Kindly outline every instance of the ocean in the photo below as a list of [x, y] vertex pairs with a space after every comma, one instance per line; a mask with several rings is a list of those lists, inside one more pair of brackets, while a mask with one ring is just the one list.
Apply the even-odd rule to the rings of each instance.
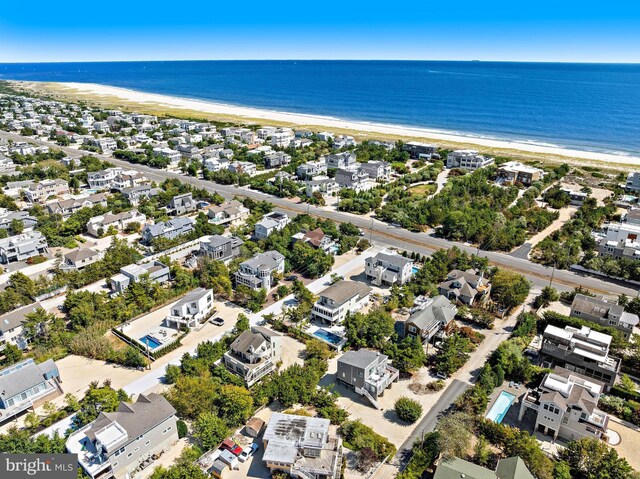
[[0, 64], [0, 79], [98, 83], [147, 92], [273, 110], [327, 116], [351, 120], [426, 128], [464, 135], [518, 141], [601, 152], [640, 155], [640, 64], [587, 64], [418, 61], [275, 61], [202, 61]]

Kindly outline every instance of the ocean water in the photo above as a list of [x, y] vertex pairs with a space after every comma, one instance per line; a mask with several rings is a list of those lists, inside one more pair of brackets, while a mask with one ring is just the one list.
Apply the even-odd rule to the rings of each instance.
[[640, 65], [476, 62], [408, 61], [168, 61], [159, 62], [59, 63], [35, 64], [0, 64], [0, 79], [99, 83], [148, 92], [282, 111], [328, 116], [352, 120], [420, 127], [462, 134], [624, 154], [640, 155]]

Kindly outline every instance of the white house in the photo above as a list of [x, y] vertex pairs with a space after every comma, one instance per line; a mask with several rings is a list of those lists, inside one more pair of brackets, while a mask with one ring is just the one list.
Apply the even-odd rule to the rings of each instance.
[[283, 230], [290, 222], [290, 218], [284, 213], [273, 212], [266, 215], [258, 222], [254, 225], [254, 235], [257, 240], [265, 239], [275, 231]]
[[345, 318], [348, 313], [354, 313], [363, 309], [368, 303], [371, 292], [371, 288], [361, 283], [352, 281], [341, 280], [321, 292], [318, 300], [314, 305], [311, 312], [311, 318], [333, 324], [341, 323]]
[[213, 292], [211, 289], [197, 288], [186, 295], [172, 306], [166, 320], [167, 324], [178, 329], [181, 327], [194, 328], [213, 310]]

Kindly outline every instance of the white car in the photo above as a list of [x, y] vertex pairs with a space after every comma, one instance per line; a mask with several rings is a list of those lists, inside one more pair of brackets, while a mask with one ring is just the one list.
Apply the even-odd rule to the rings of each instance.
[[238, 458], [241, 462], [245, 462], [248, 458], [252, 456], [259, 447], [259, 445], [255, 443], [253, 443], [250, 445], [245, 447], [238, 457]]

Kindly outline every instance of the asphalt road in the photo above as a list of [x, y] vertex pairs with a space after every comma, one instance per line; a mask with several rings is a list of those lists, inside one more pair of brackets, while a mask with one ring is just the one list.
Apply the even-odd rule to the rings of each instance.
[[[366, 231], [366, 237], [383, 244], [428, 255], [439, 249], [448, 249], [455, 246], [469, 253], [478, 254], [477, 247], [440, 238], [428, 233], [411, 232], [370, 218], [344, 212], [326, 210], [303, 203], [297, 203], [289, 199], [275, 197], [256, 191], [231, 185], [222, 185], [176, 173], [151, 168], [147, 166], [134, 164], [102, 154], [91, 154], [113, 164], [142, 172], [151, 180], [161, 182], [168, 178], [178, 178], [182, 181], [211, 192], [216, 192], [227, 199], [237, 196], [247, 197], [256, 200], [267, 200], [275, 205], [277, 210], [291, 214], [307, 213], [315, 216], [333, 220], [339, 223], [348, 222]], [[599, 294], [617, 295], [622, 293], [634, 297], [638, 294], [638, 290], [623, 283], [605, 281], [601, 279], [564, 270], [556, 270], [553, 274], [553, 285], [559, 290], [570, 290], [579, 285]], [[531, 262], [525, 258], [515, 257], [504, 253], [489, 251], [479, 251], [480, 255], [488, 258], [491, 264], [516, 271], [526, 276], [537, 288], [549, 284], [552, 272], [552, 268]], [[61, 147], [51, 142], [38, 140], [7, 132], [0, 132], [0, 137], [8, 138], [18, 141], [26, 141], [60, 149], [71, 156], [76, 156], [89, 153], [69, 147]]]

